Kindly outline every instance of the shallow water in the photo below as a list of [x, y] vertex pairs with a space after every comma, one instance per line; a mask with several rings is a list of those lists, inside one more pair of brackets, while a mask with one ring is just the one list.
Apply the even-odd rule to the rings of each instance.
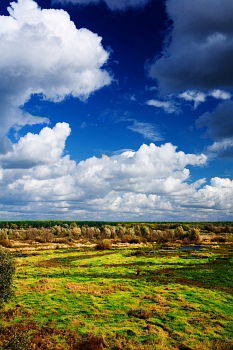
[[182, 251], [180, 252], [185, 251], [200, 251], [202, 247], [200, 246], [182, 246], [184, 247], [180, 247], [178, 251]]

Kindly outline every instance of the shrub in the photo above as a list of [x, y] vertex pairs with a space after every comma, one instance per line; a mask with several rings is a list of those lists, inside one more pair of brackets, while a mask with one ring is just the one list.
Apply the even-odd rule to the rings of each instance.
[[96, 246], [96, 249], [99, 250], [107, 250], [112, 249], [112, 244], [111, 240], [107, 239], [106, 239], [99, 241]]
[[218, 237], [215, 237], [215, 241], [219, 243], [225, 243], [227, 240], [227, 238], [222, 236]]
[[134, 238], [130, 239], [129, 243], [133, 244], [137, 244], [141, 243], [141, 238], [139, 237], [132, 237]]
[[137, 250], [131, 253], [133, 254], [130, 255], [135, 256], [146, 256], [146, 252], [144, 250], [140, 249]]
[[133, 236], [129, 234], [124, 234], [121, 239], [122, 243], [128, 243], [132, 240]]
[[173, 242], [175, 239], [175, 235], [173, 230], [169, 230], [161, 231], [157, 230], [159, 231], [154, 231], [153, 238], [157, 243], [164, 243]]
[[181, 226], [179, 226], [176, 228], [174, 234], [175, 232], [175, 238], [178, 239], [182, 239], [184, 237], [185, 233], [184, 228], [183, 230], [183, 226], [179, 225]]
[[44, 229], [42, 230], [38, 230], [38, 235], [35, 239], [37, 242], [42, 243], [51, 243], [53, 241], [54, 237], [54, 236], [50, 230], [48, 229]]
[[15, 271], [15, 267], [14, 262], [10, 253], [3, 249], [0, 249], [0, 304], [7, 301], [11, 296], [12, 294], [12, 287], [13, 275]]
[[186, 239], [188, 242], [199, 243], [201, 242], [201, 238], [199, 229], [194, 227], [192, 228], [191, 228], [187, 235]]
[[9, 239], [2, 239], [4, 240], [0, 240], [0, 245], [3, 247], [8, 248], [12, 248], [13, 245]]

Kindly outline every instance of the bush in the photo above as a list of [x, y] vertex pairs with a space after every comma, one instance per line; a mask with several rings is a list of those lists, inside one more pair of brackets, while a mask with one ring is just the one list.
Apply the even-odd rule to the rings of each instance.
[[49, 229], [46, 229], [42, 230], [38, 230], [38, 236], [35, 238], [36, 242], [43, 243], [51, 243], [53, 241], [54, 237], [54, 236], [50, 230]]
[[0, 240], [0, 245], [3, 247], [8, 248], [12, 248], [13, 246], [13, 245], [9, 239], [2, 239], [4, 240]]
[[161, 231], [157, 230], [159, 231], [154, 231], [153, 238], [153, 240], [157, 242], [158, 243], [164, 243], [173, 242], [175, 239], [175, 235], [173, 230], [169, 230]]
[[111, 240], [107, 239], [106, 239], [99, 241], [96, 246], [96, 249], [99, 250], [107, 250], [112, 249], [112, 244]]
[[129, 243], [133, 244], [137, 244], [141, 243], [141, 238], [139, 237], [132, 237], [134, 238], [130, 239]]
[[178, 239], [182, 239], [184, 237], [185, 233], [184, 228], [183, 230], [183, 225], [182, 227], [181, 225], [177, 227], [174, 232], [175, 234], [175, 238]]
[[15, 267], [14, 262], [10, 253], [3, 249], [0, 249], [0, 304], [7, 301], [11, 296], [12, 294], [12, 287], [13, 275], [15, 271]]
[[129, 234], [124, 234], [121, 239], [122, 243], [129, 243], [133, 238], [133, 236]]
[[133, 254], [130, 255], [135, 256], [146, 256], [146, 252], [144, 250], [140, 249], [137, 250], [131, 253]]
[[191, 228], [189, 232], [188, 232], [186, 237], [185, 238], [185, 239], [187, 242], [199, 244], [201, 241], [200, 230], [198, 228], [192, 227], [194, 228]]
[[219, 237], [215, 237], [215, 241], [219, 243], [226, 243], [227, 239], [226, 237], [221, 236]]

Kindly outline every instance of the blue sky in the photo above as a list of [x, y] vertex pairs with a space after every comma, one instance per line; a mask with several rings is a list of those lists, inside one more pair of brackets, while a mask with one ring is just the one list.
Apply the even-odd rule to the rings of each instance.
[[153, 221], [193, 221], [232, 220], [233, 192], [232, 170], [233, 144], [233, 87], [233, 5], [231, 0], [166, 0], [103, 0], [67, 0], [46, 1], [18, 0], [10, 5], [8, 0], [0, 3], [0, 33], [1, 39], [0, 78], [0, 163], [1, 193], [0, 220], [43, 219]]

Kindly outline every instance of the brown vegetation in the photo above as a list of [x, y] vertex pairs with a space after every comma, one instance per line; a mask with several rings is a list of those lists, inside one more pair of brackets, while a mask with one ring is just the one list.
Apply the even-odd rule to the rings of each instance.
[[124, 243], [125, 244], [144, 244], [149, 243], [166, 244], [174, 243], [191, 244], [210, 243], [208, 242], [219, 243], [229, 243], [233, 241], [233, 227], [232, 223], [177, 223], [102, 223], [66, 223], [56, 224], [52, 222], [31, 222], [30, 225], [26, 223], [0, 223], [0, 246], [11, 248], [26, 242], [31, 245], [42, 244], [47, 245], [56, 243], [59, 248], [62, 244], [71, 246], [75, 243], [86, 244], [96, 244], [96, 250], [112, 249], [112, 244]]
[[108, 250], [112, 249], [112, 244], [111, 240], [107, 239], [106, 239], [99, 241], [96, 246], [96, 249], [99, 250]]

